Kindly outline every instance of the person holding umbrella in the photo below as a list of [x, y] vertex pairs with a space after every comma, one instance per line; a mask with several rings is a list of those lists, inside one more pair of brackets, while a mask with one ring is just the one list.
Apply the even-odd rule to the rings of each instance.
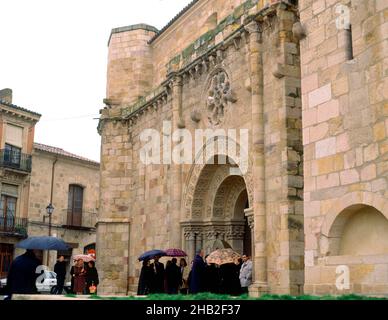
[[153, 270], [150, 266], [150, 262], [148, 259], [143, 261], [142, 267], [139, 279], [137, 295], [148, 295], [150, 292], [153, 281], [154, 274]]
[[175, 258], [174, 257], [168, 267], [166, 267], [166, 272], [167, 292], [169, 294], [178, 294], [178, 289], [182, 282], [182, 275], [180, 271], [180, 269], [177, 265], [177, 259]]
[[37, 269], [41, 264], [39, 260], [36, 257], [34, 250], [68, 250], [68, 245], [62, 240], [55, 237], [47, 236], [40, 236], [38, 237], [30, 237], [18, 243], [15, 247], [26, 249], [26, 252], [22, 255], [16, 258], [11, 265], [7, 280], [7, 286], [6, 291], [9, 295], [8, 298], [11, 298], [13, 293], [26, 294], [33, 294], [37, 293], [36, 282], [38, 276]]
[[37, 294], [36, 281], [39, 274], [35, 272], [40, 264], [40, 263], [32, 249], [27, 249], [25, 253], [17, 257], [11, 264], [7, 279], [6, 292], [10, 300], [13, 294]]
[[151, 281], [149, 289], [150, 293], [164, 293], [164, 267], [163, 263], [159, 263], [159, 257], [166, 256], [166, 252], [161, 250], [154, 249], [143, 253], [138, 259], [140, 261], [144, 261], [154, 259], [154, 263], [149, 266], [152, 273], [152, 277], [150, 277]]
[[159, 263], [160, 256], [158, 255], [154, 257], [154, 262], [155, 263], [151, 264], [151, 269], [152, 267], [154, 273], [153, 282], [151, 286], [151, 292], [154, 293], [163, 293], [165, 292], [164, 288], [165, 272], [164, 264], [160, 262]]
[[214, 251], [207, 256], [206, 260], [209, 265], [213, 263], [220, 266], [221, 280], [221, 292], [225, 294], [236, 295], [241, 294], [241, 289], [239, 277], [239, 259], [242, 257], [238, 253], [229, 248], [223, 249], [218, 249]]
[[86, 271], [84, 267], [84, 262], [82, 259], [78, 259], [74, 268], [74, 293], [77, 294], [83, 294], [85, 290], [86, 282]]

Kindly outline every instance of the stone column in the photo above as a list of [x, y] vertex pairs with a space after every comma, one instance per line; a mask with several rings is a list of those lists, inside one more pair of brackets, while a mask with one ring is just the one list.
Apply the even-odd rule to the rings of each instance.
[[[254, 231], [254, 222], [253, 207], [246, 209], [245, 208], [244, 213], [247, 218], [247, 220], [250, 232], [251, 232], [251, 239], [252, 257], [251, 256], [253, 262], [254, 261], [254, 257], [255, 251], [254, 252], [255, 244], [254, 238], [255, 240]], [[254, 267], [252, 272], [253, 274], [252, 278], [255, 279], [255, 268]]]
[[261, 46], [261, 34], [259, 26], [257, 22], [253, 21], [245, 27], [249, 34], [249, 61], [251, 84], [251, 91], [252, 125], [251, 129], [253, 164], [252, 172], [254, 177], [254, 192], [252, 205], [254, 218], [254, 262], [255, 274], [254, 283], [249, 290], [251, 294], [256, 296], [268, 291], [267, 278], [266, 230], [265, 190], [265, 177], [264, 138], [264, 114], [263, 91], [263, 72]]
[[198, 232], [195, 232], [195, 251], [200, 250], [198, 249], [203, 249], [202, 237], [202, 233], [200, 231], [196, 231]]
[[189, 260], [188, 262], [189, 264], [189, 261], [193, 260], [193, 259], [195, 255], [195, 236], [194, 232], [190, 231], [186, 231], [185, 234], [184, 233], [186, 244], [185, 242], [186, 252], [188, 255]]
[[[181, 226], [180, 228], [181, 213], [182, 169], [182, 165], [174, 163], [174, 161], [172, 158], [171, 191], [172, 202], [171, 211], [172, 216], [170, 228], [170, 246], [178, 248], [180, 247], [181, 239]], [[176, 75], [173, 79], [172, 84], [172, 132], [182, 127], [181, 119], [182, 105], [182, 80], [181, 76]], [[172, 151], [177, 143], [173, 141], [172, 146]]]

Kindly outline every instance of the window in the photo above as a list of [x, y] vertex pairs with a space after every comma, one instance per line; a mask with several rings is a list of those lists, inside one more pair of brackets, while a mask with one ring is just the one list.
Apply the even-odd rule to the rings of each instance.
[[22, 148], [23, 136], [23, 128], [21, 127], [10, 124], [7, 124], [6, 127], [6, 143], [17, 147]]
[[0, 278], [4, 278], [7, 277], [8, 272], [12, 261], [13, 259], [13, 254], [14, 248], [13, 250], [13, 245], [0, 243]]
[[4, 230], [4, 231], [11, 230], [13, 229], [15, 222], [15, 218], [16, 206], [17, 198], [3, 194], [2, 196], [1, 194], [0, 209], [0, 228]]
[[8, 165], [15, 167], [19, 167], [20, 166], [21, 154], [21, 148], [17, 147], [14, 146], [9, 144], [5, 144], [4, 161], [5, 164]]
[[81, 186], [75, 185], [70, 185], [69, 188], [68, 201], [68, 205], [67, 224], [71, 226], [81, 226], [82, 224], [82, 218], [83, 196], [83, 189]]

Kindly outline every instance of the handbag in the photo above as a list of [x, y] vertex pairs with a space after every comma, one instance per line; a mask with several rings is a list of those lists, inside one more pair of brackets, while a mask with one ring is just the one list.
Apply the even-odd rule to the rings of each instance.
[[95, 283], [93, 281], [92, 284], [89, 288], [90, 295], [91, 294], [95, 294], [96, 292], [97, 287], [93, 284]]

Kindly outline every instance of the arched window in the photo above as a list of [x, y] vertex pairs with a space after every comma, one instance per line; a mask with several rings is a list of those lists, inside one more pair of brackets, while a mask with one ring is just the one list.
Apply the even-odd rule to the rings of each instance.
[[82, 226], [82, 219], [83, 197], [83, 188], [82, 186], [71, 184], [73, 185], [69, 185], [68, 201], [67, 224], [67, 225], [72, 226]]

